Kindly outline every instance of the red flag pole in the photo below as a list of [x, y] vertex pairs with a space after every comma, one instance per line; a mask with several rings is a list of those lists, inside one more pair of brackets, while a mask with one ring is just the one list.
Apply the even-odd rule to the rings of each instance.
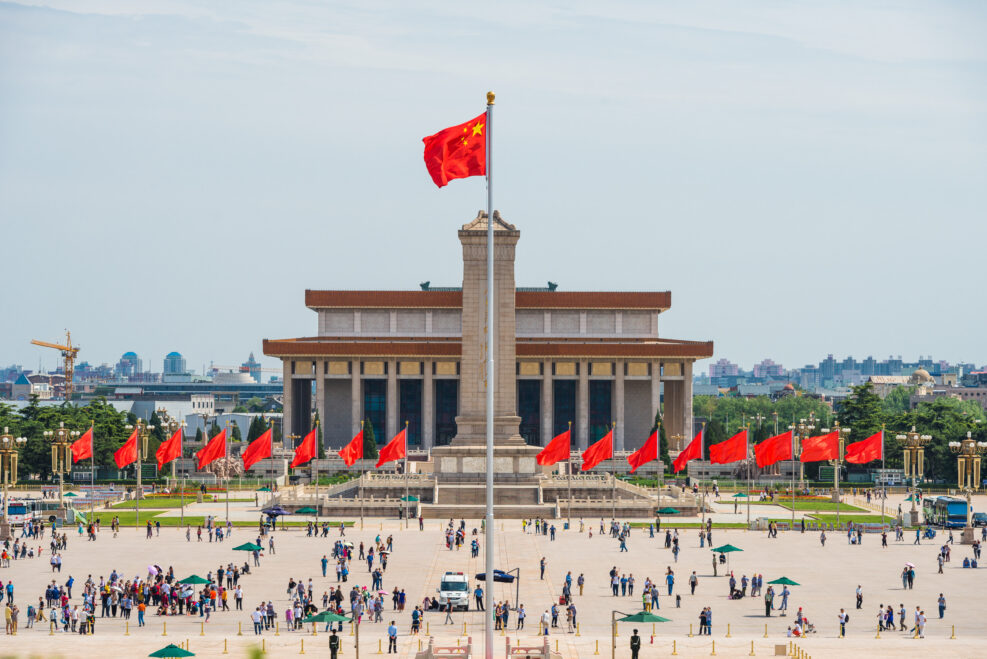
[[360, 514], [361, 530], [363, 530], [364, 524], [364, 513], [363, 490], [363, 482], [365, 473], [364, 452], [363, 432], [364, 426], [364, 422], [362, 419], [360, 423], [361, 445], [361, 474], [359, 484], [358, 493], [360, 501]]
[[701, 522], [705, 527], [705, 510], [707, 491], [704, 481], [705, 471], [703, 462], [705, 458], [704, 454], [705, 432], [705, 421], [703, 421], [701, 426], [700, 441], [700, 487], [702, 487], [702, 501]]
[[881, 512], [882, 518], [881, 522], [883, 527], [885, 520], [886, 483], [887, 481], [887, 477], [885, 471], [885, 449], [884, 444], [885, 424], [882, 424], [881, 437], [881, 448], [882, 470], [882, 505]]
[[611, 438], [611, 457], [610, 457], [612, 465], [611, 474], [612, 496], [612, 520], [616, 519], [615, 518], [616, 490], [615, 486], [616, 474], [616, 461], [614, 460], [613, 441], [613, 435], [615, 424], [612, 423], [610, 432]]
[[572, 496], [572, 487], [571, 489], [573, 475], [571, 453], [571, 429], [572, 423], [570, 419], [568, 423], [569, 443], [570, 441], [569, 452], [569, 457], [567, 460], [567, 477], [568, 499], [567, 522], [571, 531], [571, 518]]
[[[90, 436], [91, 448], [90, 446], [91, 460], [91, 479], [90, 502], [90, 516], [89, 523], [94, 524], [93, 520], [94, 518], [94, 502], [93, 498], [95, 493], [94, 488], [95, 461], [94, 458], [95, 451], [94, 450], [94, 420], [91, 420]], [[6, 505], [6, 500], [3, 504]]]
[[408, 519], [409, 513], [409, 492], [408, 459], [408, 449], [409, 445], [407, 432], [409, 424], [407, 419], [404, 434], [404, 469], [405, 491], [405, 516], [406, 528], [410, 527]]
[[316, 446], [315, 455], [312, 459], [311, 466], [312, 476], [315, 486], [315, 505], [316, 513], [315, 518], [316, 532], [319, 522], [319, 503], [318, 486], [317, 465], [318, 453], [320, 444], [319, 431], [319, 427], [320, 419], [315, 419], [315, 436]]
[[[228, 455], [229, 440], [231, 435], [229, 431], [230, 419], [228, 418], [226, 422], [227, 428], [227, 432], [224, 438], [224, 474], [227, 473], [225, 466], [227, 461]], [[225, 486], [226, 494], [225, 511], [227, 524], [229, 521], [229, 483], [228, 477], [224, 479], [226, 482]]]

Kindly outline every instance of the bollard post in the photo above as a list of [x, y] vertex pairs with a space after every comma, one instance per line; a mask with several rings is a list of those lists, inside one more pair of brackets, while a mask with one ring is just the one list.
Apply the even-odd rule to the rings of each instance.
[[711, 656], [715, 656], [716, 655], [715, 648], [715, 640], [713, 640], [712, 643], [712, 647]]
[[204, 622], [200, 622], [200, 636], [204, 636]]
[[580, 631], [580, 627], [578, 622], [577, 621], [576, 627], [576, 631], [575, 636], [579, 637], [580, 635], [581, 637]]
[[690, 623], [688, 637], [692, 638], [694, 636], [693, 633], [693, 625], [694, 624]]
[[126, 621], [125, 624], [125, 636], [129, 636], [129, 621]]
[[317, 624], [315, 623], [313, 623], [312, 631], [312, 635], [315, 636], [317, 635]]
[[677, 656], [676, 642], [677, 641], [673, 640], [673, 646], [671, 654], [673, 656]]
[[951, 640], [955, 640], [956, 639], [955, 632], [955, 625], [952, 625], [952, 630], [950, 638]]
[[352, 636], [354, 635], [354, 629], [353, 622], [351, 622], [349, 623], [350, 627], [350, 631], [349, 635]]
[[655, 623], [653, 623], [652, 626], [652, 636], [654, 636], [656, 632], [655, 627]]
[[300, 650], [299, 654], [305, 654], [304, 645], [304, 638], [301, 638], [301, 643]]
[[464, 620], [463, 625], [463, 636], [466, 636], [467, 634], [467, 624]]
[[239, 623], [238, 624], [238, 630], [237, 634], [238, 636], [242, 636], [242, 622], [241, 622]]
[[768, 638], [768, 627], [766, 623], [765, 625], [764, 638]]
[[276, 621], [275, 626], [275, 632], [274, 636], [279, 636], [279, 621]]
[[749, 656], [755, 656], [754, 643], [753, 639], [751, 642], [751, 650], [749, 654]]
[[556, 638], [556, 652], [559, 652], [559, 640], [560, 639]]
[[599, 640], [596, 640], [595, 645], [594, 655], [599, 655]]
[[167, 624], [165, 620], [163, 623], [163, 631], [162, 636], [167, 636], [166, 630], [166, 626]]
[[457, 636], [456, 642], [457, 644], [457, 648], [461, 647], [460, 646], [460, 640]]
[[879, 639], [881, 638], [880, 633], [881, 628], [880, 627], [880, 623], [878, 623], [875, 639]]
[[422, 648], [422, 642], [420, 638], [418, 640], [418, 651], [420, 652]]
[[49, 635], [54, 635], [54, 621], [50, 621], [50, 631]]
[[727, 638], [731, 638], [730, 628], [730, 624], [728, 622], [727, 627], [726, 639]]
[[262, 637], [262, 652], [266, 652], [266, 639]]
[[224, 648], [222, 654], [228, 654], [228, 640], [224, 638]]
[[382, 643], [381, 639], [378, 639], [378, 649], [376, 654], [380, 655], [381, 653], [382, 655]]

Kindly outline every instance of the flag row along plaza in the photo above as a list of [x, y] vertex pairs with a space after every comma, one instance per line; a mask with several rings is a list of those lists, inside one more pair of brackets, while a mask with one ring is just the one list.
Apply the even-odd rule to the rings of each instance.
[[[822, 429], [819, 436], [776, 435], [752, 447], [748, 428], [704, 451], [704, 427], [693, 420], [693, 365], [713, 354], [713, 342], [670, 339], [659, 334], [659, 317], [672, 306], [669, 291], [567, 291], [557, 285], [518, 287], [513, 272], [521, 233], [493, 207], [493, 94], [488, 94], [486, 113], [424, 139], [425, 169], [439, 188], [458, 178], [485, 177], [486, 209], [458, 229], [463, 271], [459, 286], [419, 285], [418, 290], [306, 290], [304, 303], [317, 314], [315, 335], [264, 341], [264, 352], [284, 364], [282, 442], [271, 428], [249, 443], [234, 442], [224, 428], [192, 446], [195, 459], [182, 458], [189, 442], [174, 422], [153, 458], [168, 479], [141, 481], [150, 425], [139, 421], [112, 457], [121, 473], [135, 470], [134, 481], [61, 486], [67, 453], [52, 454], [60, 485], [56, 510], [38, 503], [36, 489], [17, 490], [16, 464], [4, 457], [5, 517], [6, 538], [0, 568], [5, 618], [3, 656], [145, 656], [176, 640], [187, 654], [245, 656], [257, 646], [272, 656], [390, 654], [426, 659], [438, 656], [592, 657], [890, 654], [908, 656], [978, 656], [986, 640], [978, 534], [967, 528], [954, 546], [951, 531], [924, 529], [905, 493], [841, 488], [836, 468], [832, 489], [812, 490], [804, 483], [798, 466], [813, 461], [868, 463], [884, 459], [883, 433], [845, 446], [847, 428]], [[92, 429], [69, 431], [71, 462], [95, 464]], [[664, 484], [665, 469], [691, 474], [689, 486]], [[629, 473], [650, 479], [641, 485], [618, 477]], [[722, 492], [714, 475], [730, 477]], [[5, 431], [2, 448], [17, 440]], [[335, 475], [327, 488], [318, 475]]]

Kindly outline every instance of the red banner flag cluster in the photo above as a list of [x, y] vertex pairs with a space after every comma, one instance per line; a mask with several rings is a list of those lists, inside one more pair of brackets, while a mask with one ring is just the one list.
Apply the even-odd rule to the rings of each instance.
[[128, 439], [114, 454], [114, 460], [119, 470], [131, 464], [137, 461], [137, 450], [138, 432], [136, 427]]
[[862, 464], [883, 458], [883, 431], [882, 431], [866, 439], [846, 445], [845, 461], [849, 463], [858, 464]]
[[627, 457], [627, 461], [632, 467], [630, 473], [634, 473], [638, 467], [658, 458], [658, 429], [649, 436], [649, 437], [639, 449]]
[[802, 441], [802, 450], [800, 458], [802, 463], [832, 460], [838, 459], [839, 451], [839, 442], [838, 433], [834, 431], [827, 434], [808, 438]]
[[407, 453], [406, 445], [407, 427], [398, 433], [388, 444], [381, 448], [376, 466], [377, 467], [389, 462], [400, 460], [406, 457]]
[[613, 458], [613, 431], [611, 430], [602, 438], [587, 448], [582, 455], [583, 463], [581, 469], [583, 471], [587, 471], [594, 468], [601, 462]]
[[226, 431], [224, 428], [214, 437], [205, 446], [196, 453], [197, 461], [197, 469], [201, 470], [208, 465], [218, 459], [226, 456]]
[[156, 457], [159, 470], [166, 464], [182, 456], [182, 438], [183, 432], [180, 427], [171, 438], [161, 443], [156, 453]]
[[362, 428], [359, 433], [351, 439], [351, 441], [342, 449], [338, 453], [348, 468], [358, 460], [363, 458], [363, 441], [364, 437]]
[[317, 448], [316, 444], [317, 434], [317, 427], [308, 433], [302, 441], [295, 449], [293, 459], [289, 466], [291, 469], [310, 461], [317, 456]]

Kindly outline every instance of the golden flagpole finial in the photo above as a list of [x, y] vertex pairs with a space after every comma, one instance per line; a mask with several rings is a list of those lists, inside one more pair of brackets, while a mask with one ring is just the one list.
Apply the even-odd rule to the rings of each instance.
[[492, 91], [488, 91], [486, 95], [488, 105], [493, 105], [495, 100], [495, 95]]

